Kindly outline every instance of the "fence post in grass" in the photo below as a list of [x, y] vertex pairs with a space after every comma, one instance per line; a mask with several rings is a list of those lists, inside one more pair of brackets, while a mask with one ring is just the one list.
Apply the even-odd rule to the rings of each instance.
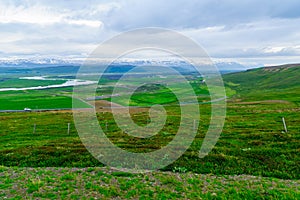
[[36, 124], [34, 124], [33, 130], [33, 134], [35, 134], [36, 130]]
[[282, 117], [282, 120], [284, 128], [286, 133], [288, 132], [287, 128], [284, 117]]
[[68, 123], [68, 135], [70, 135], [70, 123]]
[[197, 130], [196, 129], [196, 120], [194, 118], [193, 125], [193, 131]]

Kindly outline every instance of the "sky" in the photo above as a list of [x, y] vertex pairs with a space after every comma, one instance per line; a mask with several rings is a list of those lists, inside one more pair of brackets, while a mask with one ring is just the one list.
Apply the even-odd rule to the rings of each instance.
[[0, 58], [23, 58], [34, 57], [85, 58], [102, 42], [123, 32], [138, 28], [151, 27], [159, 27], [174, 30], [192, 39], [204, 48], [211, 58], [217, 61], [237, 62], [247, 65], [268, 65], [290, 63], [300, 63], [300, 0], [271, 0], [267, 1], [249, 0], [238, 1], [234, 0], [167, 0], [163, 1], [143, 0], [117, 0], [105, 1], [87, 0], [83, 1], [75, 0], [71, 1], [55, 0], [10, 0], [0, 1]]

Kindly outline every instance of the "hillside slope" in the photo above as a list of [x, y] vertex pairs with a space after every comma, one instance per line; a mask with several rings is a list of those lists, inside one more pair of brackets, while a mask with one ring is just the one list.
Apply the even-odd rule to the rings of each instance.
[[291, 64], [289, 65], [285, 65], [253, 69], [242, 72], [227, 74], [223, 76], [224, 82], [226, 86], [232, 88], [230, 89], [236, 90], [237, 94], [235, 97], [243, 101], [264, 100], [281, 100], [293, 102], [300, 105], [300, 64]]

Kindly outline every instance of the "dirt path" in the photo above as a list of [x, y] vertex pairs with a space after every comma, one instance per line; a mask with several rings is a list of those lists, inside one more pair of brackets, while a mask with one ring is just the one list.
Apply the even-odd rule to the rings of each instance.
[[233, 102], [236, 104], [244, 104], [248, 105], [253, 104], [273, 104], [277, 103], [286, 104], [290, 104], [291, 102], [284, 100], [265, 100], [261, 101], [257, 101], [243, 102]]

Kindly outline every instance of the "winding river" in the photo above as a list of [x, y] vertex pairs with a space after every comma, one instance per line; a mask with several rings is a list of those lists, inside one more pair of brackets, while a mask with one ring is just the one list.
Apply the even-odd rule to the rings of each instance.
[[[44, 89], [57, 88], [73, 86], [84, 85], [89, 85], [97, 83], [96, 81], [82, 80], [75, 79], [71, 80], [66, 80], [66, 82], [61, 84], [58, 84], [43, 86], [25, 87], [21, 88], [0, 88], [0, 92], [3, 91], [15, 91], [32, 90], [37, 90]], [[20, 77], [19, 79], [37, 80], [64, 80], [62, 79], [54, 79], [43, 77], [36, 76], [32, 77]]]

